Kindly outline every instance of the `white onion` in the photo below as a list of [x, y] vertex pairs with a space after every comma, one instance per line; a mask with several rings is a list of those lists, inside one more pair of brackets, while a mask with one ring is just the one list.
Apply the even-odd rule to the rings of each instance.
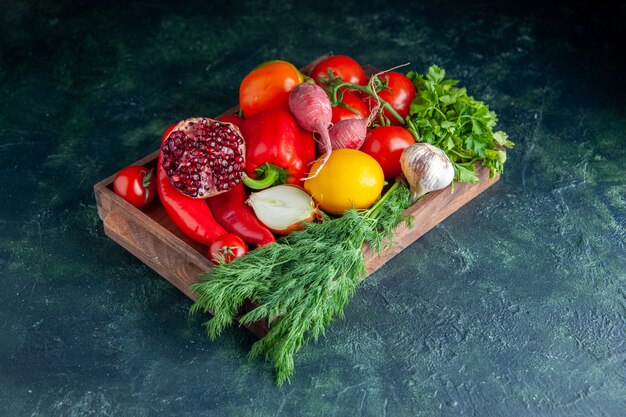
[[288, 234], [293, 231], [303, 229], [303, 223], [312, 221], [319, 217], [320, 213], [310, 195], [300, 187], [293, 185], [279, 185], [257, 192], [251, 193], [247, 202], [253, 209], [257, 217], [264, 225], [277, 234]]

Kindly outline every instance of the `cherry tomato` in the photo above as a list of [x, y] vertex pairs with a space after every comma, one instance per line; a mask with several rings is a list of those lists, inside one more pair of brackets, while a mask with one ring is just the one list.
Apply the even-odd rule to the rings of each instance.
[[328, 58], [320, 62], [316, 65], [311, 73], [311, 76], [317, 84], [324, 86], [324, 84], [320, 82], [320, 77], [328, 78], [327, 68], [330, 68], [335, 76], [341, 78], [344, 82], [348, 82], [360, 85], [366, 85], [367, 81], [367, 78], [361, 66], [353, 59], [347, 56], [341, 55], [337, 55]]
[[[403, 74], [396, 72], [390, 72], [380, 75], [379, 77], [386, 80], [388, 89], [378, 92], [379, 97], [389, 103], [394, 110], [404, 119], [409, 113], [410, 105], [416, 94], [416, 90], [411, 81]], [[383, 114], [390, 120], [392, 124], [399, 124], [396, 118], [390, 114], [386, 109]], [[365, 101], [373, 100], [373, 98], [369, 98]]]
[[343, 94], [342, 102], [356, 110], [357, 114], [346, 107], [339, 105], [332, 108], [332, 123], [336, 123], [342, 120], [358, 118], [363, 119], [367, 118], [370, 112], [367, 104], [357, 95], [351, 92], [345, 91]]
[[241, 82], [239, 93], [240, 106], [246, 118], [247, 118], [263, 110], [271, 108], [282, 108], [289, 111], [288, 102], [290, 91], [304, 81], [304, 77], [295, 66], [285, 61], [269, 61], [252, 70]]
[[228, 233], [221, 236], [214, 240], [209, 248], [208, 255], [210, 259], [213, 263], [218, 264], [223, 261], [228, 263], [237, 258], [245, 255], [249, 252], [247, 246], [243, 240], [237, 235]]
[[372, 156], [382, 166], [385, 178], [392, 178], [401, 174], [400, 157], [404, 149], [415, 143], [415, 139], [407, 129], [397, 126], [382, 126], [374, 129], [369, 132], [360, 150]]
[[153, 170], [147, 168], [143, 166], [138, 166], [132, 165], [121, 170], [116, 176], [113, 183], [114, 192], [134, 206], [140, 208], [147, 206], [154, 198], [157, 192], [156, 187], [156, 179], [153, 174]]

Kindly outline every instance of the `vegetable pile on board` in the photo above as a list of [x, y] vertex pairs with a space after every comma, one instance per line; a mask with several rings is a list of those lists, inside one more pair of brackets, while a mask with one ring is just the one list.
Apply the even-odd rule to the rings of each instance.
[[288, 380], [294, 370], [293, 354], [311, 339], [317, 339], [346, 306], [366, 272], [362, 247], [366, 243], [379, 253], [392, 239], [396, 225], [413, 221], [402, 214], [407, 207], [427, 193], [447, 187], [452, 181], [477, 182], [476, 163], [489, 168], [492, 178], [501, 172], [507, 156], [503, 149], [514, 146], [505, 133], [492, 131], [498, 119], [486, 104], [471, 97], [453, 80], [445, 80], [445, 71], [433, 65], [424, 76], [415, 72], [382, 71], [367, 78], [359, 63], [346, 56], [333, 56], [318, 63], [308, 79], [287, 61], [270, 61], [252, 70], [240, 84], [240, 113], [215, 120], [203, 117], [189, 118], [169, 127], [163, 134], [154, 185], [152, 172], [143, 167], [129, 167], [119, 172], [114, 183], [114, 191], [138, 208], [147, 206], [157, 190], [162, 204], [174, 224], [190, 238], [206, 246], [208, 256], [216, 265], [189, 289], [198, 297], [191, 310], [209, 312], [214, 315], [205, 325], [212, 340], [233, 323], [247, 299], [257, 307], [238, 318], [242, 324], [268, 319], [269, 333], [253, 345], [250, 357], [262, 355], [274, 362], [279, 385]]

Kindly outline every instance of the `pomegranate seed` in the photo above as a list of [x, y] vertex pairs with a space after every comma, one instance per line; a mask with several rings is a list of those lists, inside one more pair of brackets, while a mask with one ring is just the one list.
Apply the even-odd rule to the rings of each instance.
[[240, 177], [245, 163], [243, 148], [244, 144], [243, 139], [236, 129], [232, 129], [228, 124], [220, 123], [207, 118], [188, 119], [180, 124], [179, 128], [172, 132], [161, 148], [161, 159], [164, 170], [175, 187], [189, 196], [203, 198], [228, 190], [241, 181]]

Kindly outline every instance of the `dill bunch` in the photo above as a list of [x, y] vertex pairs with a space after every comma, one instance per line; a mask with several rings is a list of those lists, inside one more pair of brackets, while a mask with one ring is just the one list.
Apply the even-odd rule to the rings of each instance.
[[292, 233], [276, 243], [257, 248], [245, 256], [235, 259], [232, 263], [219, 265], [202, 275], [203, 280], [192, 285], [190, 290], [199, 297], [190, 309], [192, 313], [200, 311], [213, 313], [213, 317], [204, 324], [212, 341], [226, 328], [234, 323], [234, 318], [246, 299], [253, 300], [257, 307], [240, 318], [240, 324], [251, 323], [269, 317], [270, 329], [266, 336], [253, 344], [249, 359], [263, 355], [274, 363], [278, 385], [288, 381], [294, 370], [294, 354], [311, 339], [317, 341], [336, 315], [343, 317], [343, 310], [354, 294], [366, 272], [362, 246], [366, 242], [379, 252], [392, 241], [394, 228], [402, 221], [411, 222], [402, 213], [408, 207], [409, 191], [405, 183], [397, 181], [371, 209], [362, 211], [350, 210], [338, 218], [325, 217], [324, 222], [308, 224], [305, 230]]

